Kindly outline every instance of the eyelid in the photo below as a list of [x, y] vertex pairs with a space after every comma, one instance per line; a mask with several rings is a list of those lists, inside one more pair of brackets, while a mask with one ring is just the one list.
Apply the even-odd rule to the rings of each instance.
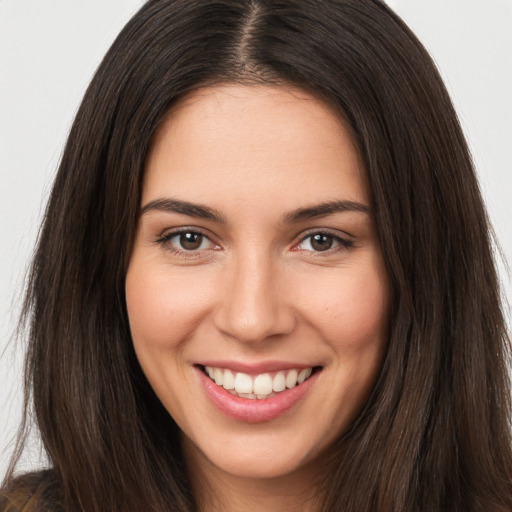
[[155, 241], [159, 245], [166, 246], [171, 239], [182, 233], [195, 233], [200, 235], [207, 239], [214, 247], [213, 248], [193, 250], [188, 251], [181, 249], [168, 246], [166, 249], [176, 254], [189, 258], [197, 257], [203, 254], [207, 251], [218, 250], [222, 247], [215, 241], [213, 236], [208, 232], [201, 228], [194, 226], [182, 226], [174, 228], [164, 229]]
[[182, 233], [196, 233], [206, 237], [211, 240], [212, 236], [207, 232], [203, 229], [195, 226], [181, 226], [174, 228], [168, 228], [164, 229], [158, 237], [157, 241], [161, 241], [164, 239], [168, 239], [175, 235]]
[[[344, 248], [346, 250], [353, 248], [355, 244], [354, 237], [346, 232], [342, 232], [329, 228], [311, 228], [304, 232], [302, 232], [293, 244], [292, 250], [297, 251], [302, 250], [313, 253], [316, 255], [328, 254]], [[331, 236], [339, 243], [340, 247], [330, 248], [324, 251], [311, 251], [304, 249], [299, 249], [296, 247], [312, 236], [317, 234], [321, 234]]]
[[[155, 242], [162, 245], [168, 251], [184, 258], [198, 258], [213, 250], [220, 250], [221, 246], [215, 240], [213, 235], [208, 231], [196, 226], [181, 226], [174, 228], [168, 228], [162, 231]], [[318, 227], [316, 228], [311, 228], [301, 233], [294, 241], [291, 248], [292, 251], [303, 251], [315, 256], [329, 255], [338, 251], [349, 250], [355, 246], [354, 237], [346, 232], [342, 232], [335, 229]], [[205, 249], [190, 250], [182, 249], [168, 245], [170, 239], [182, 233], [196, 233], [207, 239], [214, 247]], [[306, 249], [300, 249], [298, 246], [306, 240], [316, 234], [321, 234], [331, 236], [338, 244], [324, 251], [317, 251]]]

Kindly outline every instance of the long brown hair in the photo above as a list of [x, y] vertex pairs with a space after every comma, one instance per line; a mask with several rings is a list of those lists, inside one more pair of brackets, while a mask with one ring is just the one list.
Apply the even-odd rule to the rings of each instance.
[[447, 92], [427, 52], [401, 20], [381, 0], [149, 0], [122, 31], [101, 64], [77, 113], [51, 194], [31, 272], [24, 312], [29, 339], [26, 367], [26, 400], [31, 400], [43, 444], [51, 465], [47, 472], [14, 479], [15, 458], [4, 483], [4, 500], [31, 495], [26, 511], [46, 506], [67, 511], [193, 511], [195, 506], [180, 448], [179, 430], [152, 391], [139, 366], [132, 347], [124, 298], [124, 281], [138, 215], [144, 163], [153, 135], [172, 105], [193, 90], [219, 82], [286, 84], [302, 88], [327, 102], [348, 123], [365, 165], [378, 234], [392, 288], [391, 332], [382, 370], [364, 410], [333, 447], [321, 499], [321, 511], [366, 512], [512, 511], [512, 460], [510, 430], [510, 393], [507, 368], [509, 346], [500, 305], [490, 231], [467, 146]]

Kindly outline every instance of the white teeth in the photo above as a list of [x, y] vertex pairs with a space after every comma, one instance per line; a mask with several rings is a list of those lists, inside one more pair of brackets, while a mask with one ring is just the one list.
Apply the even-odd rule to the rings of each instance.
[[254, 399], [258, 398], [256, 397], [258, 396], [252, 393], [239, 393], [238, 397], [239, 396], [243, 398]]
[[278, 392], [282, 391], [287, 388], [286, 387], [286, 379], [284, 373], [285, 372], [279, 371], [274, 377], [272, 384], [272, 388], [274, 392]]
[[235, 378], [234, 387], [237, 393], [243, 393], [247, 394], [253, 392], [253, 384], [252, 379], [249, 375], [242, 373], [237, 373]]
[[298, 373], [297, 382], [300, 384], [306, 380], [311, 374], [312, 370], [311, 368], [308, 368], [301, 370], [299, 374]]
[[253, 388], [255, 394], [260, 395], [267, 395], [271, 393], [273, 389], [273, 384], [272, 377], [268, 373], [264, 373], [257, 376], [254, 380]]
[[294, 388], [297, 383], [298, 371], [296, 370], [291, 370], [288, 374], [285, 381], [287, 389], [288, 388]]
[[215, 381], [217, 385], [222, 386], [223, 384], [223, 378], [224, 372], [219, 368], [214, 368], [213, 374], [213, 378]]
[[223, 382], [223, 386], [226, 390], [230, 390], [235, 388], [235, 378], [233, 374], [230, 370], [226, 369], [227, 370], [224, 370]]
[[312, 367], [300, 370], [296, 369], [278, 371], [273, 377], [270, 373], [259, 374], [253, 378], [249, 375], [241, 372], [235, 373], [228, 369], [206, 366], [205, 370], [209, 377], [218, 385], [223, 387], [233, 394], [244, 398], [255, 399], [263, 399], [268, 398], [286, 389], [290, 389], [304, 382], [312, 373]]

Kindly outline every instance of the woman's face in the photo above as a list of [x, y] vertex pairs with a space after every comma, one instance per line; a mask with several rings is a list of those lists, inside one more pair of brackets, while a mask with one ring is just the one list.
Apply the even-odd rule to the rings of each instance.
[[345, 125], [325, 104], [301, 91], [277, 87], [226, 85], [195, 92], [174, 108], [158, 131], [149, 155], [144, 179], [140, 220], [126, 281], [127, 306], [134, 346], [140, 364], [156, 394], [182, 430], [186, 452], [193, 463], [243, 477], [278, 477], [309, 468], [317, 474], [322, 454], [345, 429], [362, 408], [376, 378], [386, 344], [389, 288], [370, 208], [370, 196], [364, 183], [362, 164]]

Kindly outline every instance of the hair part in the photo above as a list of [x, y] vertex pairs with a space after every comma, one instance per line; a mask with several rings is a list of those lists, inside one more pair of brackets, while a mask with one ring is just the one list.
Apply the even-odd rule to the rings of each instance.
[[[489, 226], [467, 146], [450, 99], [429, 55], [403, 22], [379, 0], [250, 0], [185, 1], [149, 0], [123, 29], [104, 59], [86, 93], [70, 133], [46, 212], [30, 279], [23, 315], [29, 327], [26, 395], [32, 398], [38, 427], [52, 467], [47, 485], [34, 492], [40, 497], [51, 487], [52, 501], [71, 511], [192, 510], [196, 508], [181, 451], [179, 429], [153, 392], [141, 370], [132, 347], [124, 296], [124, 282], [138, 217], [145, 160], [156, 130], [176, 103], [195, 90], [221, 83], [265, 84], [300, 88], [322, 99], [346, 121], [364, 163], [379, 239], [392, 290], [390, 337], [380, 376], [362, 413], [336, 443], [324, 481], [321, 510], [350, 512], [475, 511], [483, 509], [496, 512], [512, 510], [512, 456], [510, 446], [510, 390], [507, 369], [509, 347], [500, 303]], [[5, 482], [12, 487], [14, 462]]]

